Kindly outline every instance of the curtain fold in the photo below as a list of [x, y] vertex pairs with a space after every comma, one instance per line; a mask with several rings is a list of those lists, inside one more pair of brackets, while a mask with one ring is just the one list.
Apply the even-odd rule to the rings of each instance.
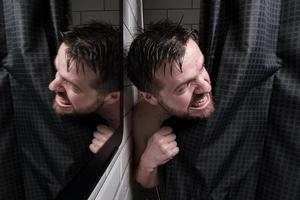
[[202, 0], [200, 4], [200, 46], [205, 55], [207, 68], [211, 76], [216, 110], [213, 116], [207, 121], [196, 121], [190, 122], [186, 125], [173, 125], [181, 153], [165, 165], [166, 199], [181, 199], [246, 200], [250, 199], [275, 200], [296, 200], [300, 198], [300, 100], [300, 70], [299, 66], [300, 52], [300, 2], [296, 0], [287, 1], [277, 0], [268, 0], [224, 1], [218, 0], [206, 1]]
[[54, 70], [53, 63], [59, 43], [58, 38], [58, 32], [65, 31], [70, 22], [70, 8], [69, 1], [62, 1], [48, 0], [44, 1], [36, 0], [2, 0], [0, 4], [0, 41], [0, 54], [1, 58], [0, 69], [0, 158], [1, 165], [0, 170], [0, 199], [54, 199], [88, 161], [92, 155], [89, 151], [88, 146], [91, 140], [93, 131], [95, 127], [95, 122], [90, 121], [89, 117], [79, 118], [60, 117], [55, 114], [52, 108], [52, 104], [54, 96], [48, 89], [48, 85], [54, 77]]

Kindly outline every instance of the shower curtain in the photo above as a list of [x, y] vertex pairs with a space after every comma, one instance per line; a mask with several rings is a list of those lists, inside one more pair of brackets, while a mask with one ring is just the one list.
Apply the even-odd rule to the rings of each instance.
[[27, 199], [31, 200], [38, 199], [54, 199], [73, 178], [92, 156], [88, 148], [95, 125], [90, 122], [88, 117], [75, 119], [57, 116], [52, 109], [53, 94], [48, 89], [48, 85], [54, 77], [53, 61], [58, 47], [58, 39], [59, 31], [64, 31], [69, 24], [70, 20], [69, 1], [42, 0], [2, 0], [0, 4], [0, 55], [1, 59], [0, 66], [0, 192], [0, 199]]
[[200, 12], [200, 46], [206, 58], [206, 66], [210, 74], [213, 87], [213, 93], [216, 110], [213, 116], [206, 121], [192, 121], [173, 125], [181, 153], [163, 167], [166, 199], [209, 200], [300, 200], [300, 194], [300, 29], [300, 0], [250, 0], [240, 1], [202, 0]]

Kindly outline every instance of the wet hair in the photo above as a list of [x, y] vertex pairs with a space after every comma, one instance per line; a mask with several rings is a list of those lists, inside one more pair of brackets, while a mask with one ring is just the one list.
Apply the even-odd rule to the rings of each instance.
[[120, 76], [122, 64], [122, 58], [123, 54], [121, 53], [120, 44], [121, 39], [120, 38], [119, 30], [110, 24], [93, 21], [86, 24], [74, 26], [67, 31], [61, 34], [62, 40], [61, 42], [66, 44], [67, 46], [66, 54], [67, 58], [67, 70], [70, 70], [71, 63], [74, 63], [78, 73], [80, 66], [84, 72], [85, 67], [88, 67], [94, 71], [99, 77], [99, 81], [93, 86], [104, 92], [110, 92], [120, 90]]
[[155, 73], [160, 67], [164, 67], [164, 73], [167, 63], [171, 64], [170, 73], [172, 73], [172, 69], [176, 66], [182, 73], [182, 62], [186, 46], [188, 39], [193, 39], [197, 44], [198, 38], [197, 31], [190, 31], [185, 28], [179, 23], [174, 23], [166, 19], [167, 20], [162, 20], [156, 23], [151, 23], [148, 28], [143, 31], [141, 31], [133, 41], [129, 49], [129, 50], [126, 62], [126, 69], [128, 77], [132, 82], [140, 91], [147, 92], [154, 94], [160, 90], [162, 86], [155, 80]]

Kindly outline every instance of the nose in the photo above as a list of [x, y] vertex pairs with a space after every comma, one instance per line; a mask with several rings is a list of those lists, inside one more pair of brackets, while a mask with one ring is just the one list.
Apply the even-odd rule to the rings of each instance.
[[211, 86], [209, 76], [206, 77], [206, 76], [199, 75], [196, 81], [195, 82], [195, 93], [198, 94], [207, 93], [211, 92]]
[[49, 84], [49, 90], [55, 92], [63, 92], [64, 89], [63, 88], [61, 84], [61, 79], [60, 81], [58, 76], [56, 76], [54, 80]]

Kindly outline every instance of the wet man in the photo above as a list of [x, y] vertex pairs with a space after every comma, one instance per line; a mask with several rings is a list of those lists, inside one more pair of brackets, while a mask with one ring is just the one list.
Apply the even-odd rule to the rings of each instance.
[[119, 83], [121, 63], [121, 57], [119, 49], [119, 32], [112, 25], [98, 22], [91, 22], [91, 23], [72, 27], [70, 30], [62, 34], [62, 42], [58, 50], [55, 60], [56, 73], [55, 78], [49, 85], [49, 89], [56, 93], [53, 106], [57, 114], [74, 116], [89, 114], [95, 112], [107, 121], [108, 126], [102, 125], [97, 126], [97, 130], [94, 134], [94, 139], [90, 147], [91, 151], [95, 153], [106, 141], [112, 134], [114, 129], [118, 128], [120, 119], [119, 110], [120, 85]]
[[128, 76], [133, 83], [139, 90], [143, 100], [136, 105], [134, 112], [133, 126], [135, 149], [136, 171], [136, 179], [143, 187], [150, 188], [157, 186], [159, 183], [157, 170], [159, 166], [164, 164], [174, 157], [179, 151], [176, 140], [176, 136], [170, 127], [161, 127], [163, 121], [172, 116], [176, 116], [185, 119], [199, 119], [208, 118], [213, 113], [214, 109], [211, 93], [211, 89], [210, 78], [204, 66], [204, 57], [200, 49], [197, 44], [197, 34], [167, 20], [150, 25], [144, 32], [138, 35], [131, 44], [128, 56], [127, 68]]

